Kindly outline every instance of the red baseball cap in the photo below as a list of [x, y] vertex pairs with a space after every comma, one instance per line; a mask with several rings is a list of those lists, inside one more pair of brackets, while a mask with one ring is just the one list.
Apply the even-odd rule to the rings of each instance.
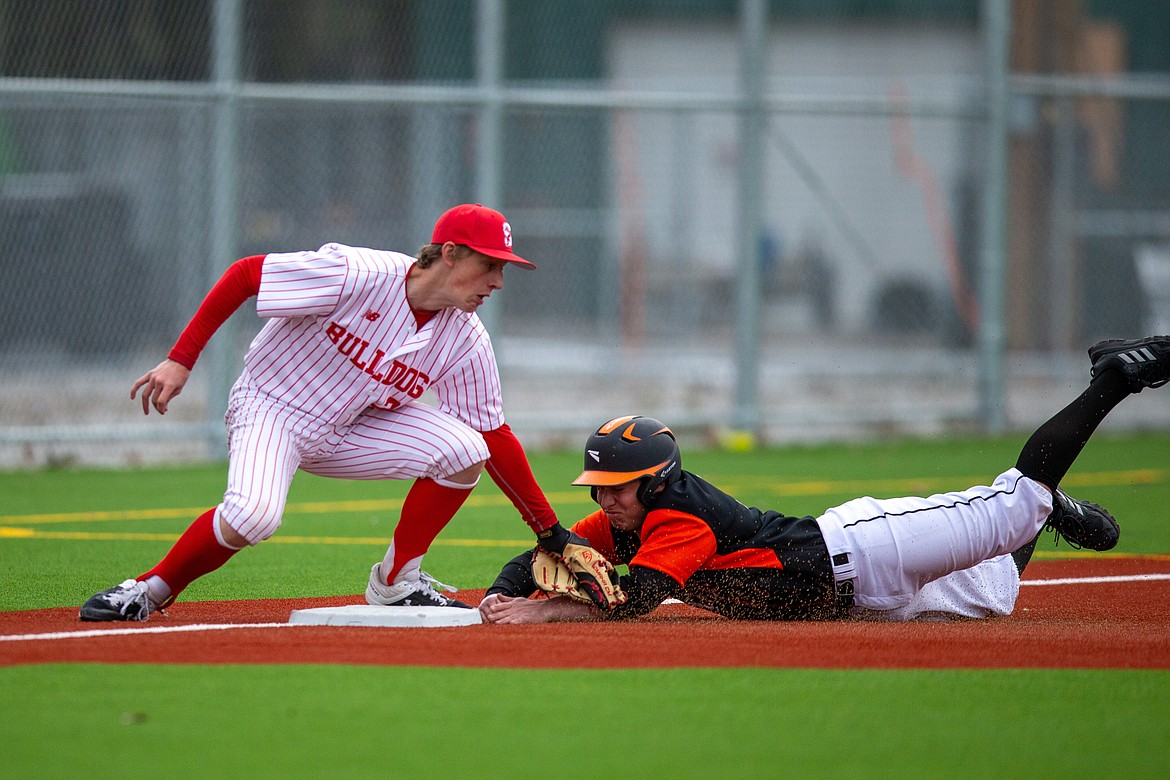
[[454, 206], [441, 215], [435, 224], [431, 241], [436, 244], [451, 242], [468, 247], [490, 257], [515, 263], [523, 267], [535, 268], [534, 264], [512, 253], [512, 229], [503, 214], [477, 203]]

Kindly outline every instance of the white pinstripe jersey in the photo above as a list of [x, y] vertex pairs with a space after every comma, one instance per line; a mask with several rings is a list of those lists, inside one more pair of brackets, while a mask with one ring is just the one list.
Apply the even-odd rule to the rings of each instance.
[[406, 297], [405, 280], [414, 259], [400, 253], [328, 243], [316, 251], [268, 255], [264, 261], [256, 313], [269, 320], [249, 347], [241, 383], [331, 425], [349, 425], [370, 405], [390, 410], [415, 401], [429, 388], [434, 389], [441, 409], [479, 431], [495, 430], [504, 423], [498, 368], [488, 334], [477, 315], [454, 308], [441, 309], [420, 331]]

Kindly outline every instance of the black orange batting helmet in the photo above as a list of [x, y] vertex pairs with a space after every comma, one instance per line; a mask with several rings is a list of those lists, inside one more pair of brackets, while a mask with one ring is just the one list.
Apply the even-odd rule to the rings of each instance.
[[572, 484], [592, 487], [593, 499], [597, 496], [596, 487], [621, 485], [637, 480], [642, 480], [637, 496], [644, 506], [653, 505], [655, 493], [659, 486], [677, 480], [681, 474], [681, 455], [673, 432], [658, 419], [637, 415], [630, 415], [613, 419], [603, 424], [587, 439], [584, 455], [584, 471]]

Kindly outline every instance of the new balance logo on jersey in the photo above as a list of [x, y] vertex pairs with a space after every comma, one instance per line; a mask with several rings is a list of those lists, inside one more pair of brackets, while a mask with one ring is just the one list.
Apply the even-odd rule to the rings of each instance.
[[[339, 352], [348, 358], [352, 364], [383, 385], [393, 387], [413, 399], [421, 397], [431, 382], [428, 375], [395, 359], [388, 366], [381, 364], [387, 353], [383, 349], [374, 348], [371, 356], [365, 357], [371, 346], [369, 342], [358, 337], [336, 322], [331, 322], [325, 333], [337, 347]], [[392, 398], [384, 402], [392, 408], [400, 404]]]
[[380, 314], [377, 312], [372, 310], [368, 310], [363, 316], [366, 320], [373, 322], [380, 318]]

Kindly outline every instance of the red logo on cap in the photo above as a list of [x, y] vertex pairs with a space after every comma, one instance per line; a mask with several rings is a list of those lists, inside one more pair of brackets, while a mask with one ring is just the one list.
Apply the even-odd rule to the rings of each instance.
[[517, 263], [526, 267], [533, 267], [533, 264], [512, 252], [513, 239], [511, 226], [501, 213], [480, 204], [463, 204], [447, 210], [436, 222], [432, 235], [432, 243], [441, 244], [449, 241], [458, 244], [467, 246], [476, 251], [496, 259]]

